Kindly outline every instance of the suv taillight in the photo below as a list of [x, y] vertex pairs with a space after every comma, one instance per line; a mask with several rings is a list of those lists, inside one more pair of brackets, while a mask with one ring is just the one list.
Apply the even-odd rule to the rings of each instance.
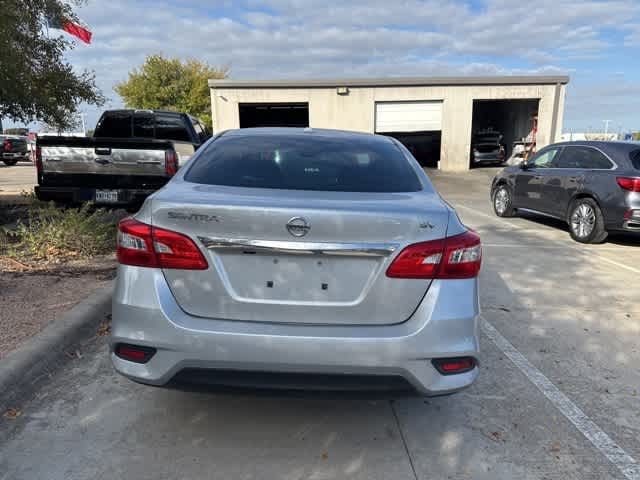
[[8, 139], [4, 139], [3, 144], [3, 150], [6, 152], [10, 152], [12, 148], [12, 144], [10, 140]]
[[118, 263], [129, 265], [156, 268], [193, 270], [203, 270], [208, 268], [208, 264], [202, 253], [194, 242], [187, 236], [179, 233], [148, 225], [131, 218], [125, 218], [118, 224], [117, 253]]
[[177, 155], [174, 150], [165, 150], [165, 171], [167, 175], [172, 176], [176, 174], [178, 170], [178, 164]]
[[458, 279], [473, 278], [478, 275], [481, 265], [481, 244], [480, 237], [474, 232], [468, 231], [462, 234], [443, 239], [413, 244], [402, 250], [389, 267], [386, 273], [388, 277], [397, 278], [431, 279]]
[[617, 177], [616, 180], [619, 186], [625, 190], [636, 192], [640, 192], [640, 177]]
[[43, 173], [42, 172], [43, 168], [42, 159], [42, 154], [41, 147], [37, 146], [35, 152], [35, 162], [37, 174]]

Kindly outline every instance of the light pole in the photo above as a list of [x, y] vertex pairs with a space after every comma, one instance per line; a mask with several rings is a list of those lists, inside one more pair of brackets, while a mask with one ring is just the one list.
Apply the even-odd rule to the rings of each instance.
[[603, 120], [603, 121], [605, 125], [605, 132], [604, 130], [605, 137], [606, 137], [608, 133], [609, 123], [612, 121], [610, 120]]

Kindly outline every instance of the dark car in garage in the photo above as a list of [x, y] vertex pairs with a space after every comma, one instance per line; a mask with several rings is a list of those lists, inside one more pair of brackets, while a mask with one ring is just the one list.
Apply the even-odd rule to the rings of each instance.
[[488, 131], [486, 132], [480, 132], [473, 135], [471, 147], [471, 163], [472, 167], [484, 164], [500, 164], [504, 162], [506, 157], [506, 149], [503, 140], [503, 136], [500, 132], [494, 131]]
[[530, 211], [557, 218], [567, 222], [572, 239], [584, 243], [599, 243], [605, 240], [609, 232], [620, 231], [640, 233], [640, 143], [587, 141], [557, 143], [544, 148], [526, 162], [505, 168], [497, 174], [492, 183], [491, 196], [494, 210], [497, 215], [503, 217], [514, 216], [518, 210]]

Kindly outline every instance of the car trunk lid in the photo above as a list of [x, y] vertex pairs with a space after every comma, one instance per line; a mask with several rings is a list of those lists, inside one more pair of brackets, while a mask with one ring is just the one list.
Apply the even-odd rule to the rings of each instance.
[[179, 305], [190, 314], [202, 317], [235, 320], [320, 324], [390, 324], [404, 321], [413, 313], [429, 287], [430, 280], [387, 278], [385, 272], [394, 256], [407, 244], [445, 237], [449, 212], [436, 194], [427, 192], [405, 193], [361, 193], [294, 191], [196, 185], [178, 182], [172, 185], [171, 200], [160, 192], [152, 203], [152, 225], [188, 234], [205, 252], [210, 268], [202, 271], [164, 270], [164, 274]]

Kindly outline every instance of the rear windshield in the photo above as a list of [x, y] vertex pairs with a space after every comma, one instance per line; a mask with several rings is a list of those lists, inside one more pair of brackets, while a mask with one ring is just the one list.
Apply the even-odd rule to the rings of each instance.
[[326, 137], [264, 135], [266, 136], [223, 137], [214, 142], [199, 156], [185, 175], [185, 180], [204, 184], [259, 188], [328, 191], [373, 192], [408, 192], [422, 190], [421, 183], [409, 162], [395, 145], [389, 141], [377, 141], [354, 139], [330, 139]]
[[174, 114], [158, 113], [156, 115], [156, 138], [160, 139], [189, 142], [191, 139], [188, 131], [182, 117]]
[[640, 149], [636, 150], [635, 150], [630, 153], [630, 158], [634, 168], [638, 170], [640, 170]]
[[103, 115], [97, 125], [94, 133], [94, 137], [130, 138], [132, 134], [132, 116], [130, 112], [109, 112], [104, 114]]

